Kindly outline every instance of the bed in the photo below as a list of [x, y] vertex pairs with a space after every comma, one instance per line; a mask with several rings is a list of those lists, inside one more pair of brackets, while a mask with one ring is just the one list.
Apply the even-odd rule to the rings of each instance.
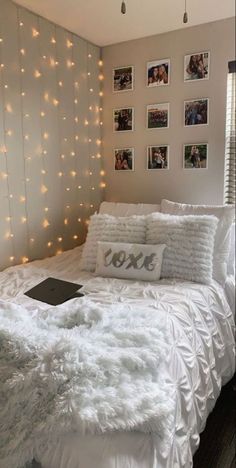
[[[170, 424], [165, 426], [165, 418], [159, 421], [154, 431], [156, 421], [146, 425], [142, 422], [131, 429], [132, 424], [121, 430], [89, 431], [78, 433], [74, 430], [62, 431], [57, 437], [41, 442], [34, 438], [33, 446], [20, 457], [19, 467], [33, 458], [40, 462], [43, 468], [130, 468], [191, 468], [193, 456], [199, 445], [199, 435], [204, 429], [207, 417], [214, 407], [222, 386], [230, 380], [234, 373], [235, 366], [234, 351], [234, 332], [233, 299], [234, 280], [232, 275], [228, 277], [224, 288], [215, 281], [210, 285], [201, 285], [188, 281], [165, 279], [153, 283], [132, 280], [96, 277], [94, 273], [79, 270], [79, 263], [83, 247], [81, 246], [54, 257], [19, 266], [9, 268], [0, 274], [0, 287], [1, 309], [15, 317], [23, 311], [29, 314], [46, 314], [52, 307], [24, 296], [24, 292], [49, 276], [82, 284], [86, 300], [96, 306], [103, 304], [108, 309], [117, 306], [124, 321], [124, 311], [129, 311], [134, 318], [134, 312], [142, 309], [155, 320], [158, 314], [168, 332], [166, 336], [168, 357], [160, 364], [159, 381], [164, 378], [169, 386], [169, 401], [173, 403]], [[104, 204], [100, 210], [127, 216], [127, 209], [132, 211], [132, 207]], [[62, 308], [63, 313], [69, 314], [73, 303], [73, 310], [78, 309], [84, 298], [67, 302]], [[18, 468], [15, 464], [3, 462], [2, 468]], [[153, 206], [145, 206], [146, 213], [154, 210]], [[139, 205], [139, 210], [137, 214], [143, 213], [144, 207]], [[134, 326], [125, 321], [125, 327]], [[143, 322], [140, 314], [140, 327]], [[153, 328], [147, 331], [153, 334]]]

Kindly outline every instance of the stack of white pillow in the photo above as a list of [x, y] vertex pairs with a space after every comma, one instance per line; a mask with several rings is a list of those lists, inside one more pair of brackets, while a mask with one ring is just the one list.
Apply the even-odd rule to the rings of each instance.
[[[86, 242], [82, 253], [81, 268], [95, 273], [102, 276], [149, 281], [156, 281], [161, 278], [174, 278], [208, 284], [214, 279], [223, 285], [227, 275], [227, 264], [229, 255], [231, 226], [234, 219], [234, 206], [226, 206], [193, 205], [176, 203], [166, 200], [162, 200], [161, 205], [126, 204], [102, 203], [99, 214], [95, 214], [91, 217]], [[128, 216], [116, 216], [122, 209], [125, 215], [128, 210]], [[113, 214], [107, 214], [111, 209]]]

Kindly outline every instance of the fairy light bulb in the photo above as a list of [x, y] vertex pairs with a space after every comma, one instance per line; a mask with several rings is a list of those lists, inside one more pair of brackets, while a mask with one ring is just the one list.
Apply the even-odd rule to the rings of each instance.
[[23, 256], [22, 259], [22, 263], [24, 264], [28, 262], [29, 260], [29, 258], [25, 256]]
[[76, 240], [78, 239], [78, 235], [73, 235], [73, 239]]
[[50, 225], [49, 221], [46, 219], [44, 219], [43, 223], [43, 227], [46, 228]]
[[50, 241], [47, 243], [47, 247], [51, 247], [53, 245], [52, 241]]
[[35, 28], [33, 28], [32, 31], [32, 36], [36, 38], [37, 37], [39, 36], [39, 31]]
[[21, 55], [23, 55], [24, 57], [25, 53], [25, 49], [21, 48], [20, 51]]
[[56, 44], [56, 39], [53, 37], [52, 36], [51, 42], [52, 44]]
[[9, 260], [12, 262], [13, 260], [14, 262], [15, 257], [14, 256], [10, 256]]
[[98, 64], [99, 66], [103, 66], [103, 61], [101, 60], [99, 60]]
[[47, 193], [48, 189], [45, 185], [42, 185], [41, 188], [41, 193], [43, 194]]
[[63, 238], [61, 237], [59, 237], [57, 238], [58, 242], [62, 242]]
[[40, 78], [41, 76], [41, 72], [39, 70], [35, 70], [34, 74], [35, 78]]
[[12, 108], [11, 104], [7, 104], [5, 108], [6, 111], [10, 113], [12, 113]]

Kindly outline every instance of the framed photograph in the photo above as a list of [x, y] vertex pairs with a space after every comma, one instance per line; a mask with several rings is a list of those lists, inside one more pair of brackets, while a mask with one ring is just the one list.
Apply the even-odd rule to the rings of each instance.
[[183, 152], [183, 165], [184, 169], [207, 169], [208, 167], [208, 144], [206, 143], [197, 143], [193, 144], [188, 144], [184, 145]]
[[134, 88], [134, 67], [132, 66], [128, 66], [124, 67], [114, 68], [112, 74], [113, 72], [113, 80], [112, 78], [113, 86], [113, 92], [119, 92], [132, 91]]
[[134, 108], [120, 108], [118, 109], [114, 109], [113, 112], [113, 128], [114, 132], [122, 132], [133, 131], [134, 129]]
[[169, 146], [167, 145], [159, 145], [157, 146], [148, 146], [147, 149], [147, 169], [150, 170], [159, 170], [163, 169], [164, 170], [169, 169]]
[[121, 148], [119, 149], [115, 149], [114, 152], [114, 167], [115, 171], [134, 171], [134, 148]]
[[209, 79], [210, 65], [210, 52], [200, 52], [190, 55], [186, 55], [184, 58], [184, 81], [186, 82], [198, 80], [205, 80]]
[[158, 104], [148, 105], [147, 108], [147, 128], [150, 129], [155, 129], [168, 128], [169, 126], [169, 103], [161, 103], [163, 104]]
[[150, 87], [160, 86], [165, 85], [169, 85], [170, 77], [170, 59], [160, 59], [162, 60], [157, 60], [150, 62], [147, 63], [147, 86]]
[[209, 99], [207, 98], [198, 98], [200, 99], [195, 99], [187, 101], [184, 101], [184, 123], [185, 127], [192, 126], [208, 125], [209, 121]]

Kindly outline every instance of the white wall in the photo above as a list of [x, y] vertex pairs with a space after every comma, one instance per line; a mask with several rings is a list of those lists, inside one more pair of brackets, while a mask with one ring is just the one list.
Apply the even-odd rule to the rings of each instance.
[[99, 69], [100, 49], [80, 38], [24, 9], [18, 7], [9, 0], [0, 0], [0, 95], [0, 268], [29, 259], [44, 257], [74, 246], [83, 241], [88, 216], [99, 206], [102, 195], [100, 171], [102, 162], [98, 157], [100, 150], [100, 92]]
[[[105, 82], [104, 89], [104, 116], [103, 137], [106, 179], [107, 185], [105, 198], [109, 201], [158, 203], [163, 197], [182, 202], [219, 204], [223, 202], [224, 149], [226, 95], [227, 67], [228, 61], [234, 59], [234, 18], [224, 20], [132, 41], [126, 42], [103, 48]], [[211, 51], [210, 80], [183, 83], [183, 67], [184, 55], [202, 51]], [[183, 103], [186, 99], [205, 97], [210, 98], [210, 117], [209, 126], [184, 128], [183, 115]], [[171, 85], [151, 89], [146, 87], [146, 62], [164, 58], [171, 58]], [[208, 170], [183, 170], [183, 144], [209, 142]], [[146, 130], [146, 105], [170, 101], [170, 129]], [[170, 144], [170, 171], [146, 171], [146, 145]], [[135, 65], [135, 91], [116, 94], [112, 93], [112, 67]], [[135, 131], [127, 133], [113, 133], [112, 122], [112, 108], [135, 107]], [[114, 171], [113, 148], [135, 147], [135, 172]]]

